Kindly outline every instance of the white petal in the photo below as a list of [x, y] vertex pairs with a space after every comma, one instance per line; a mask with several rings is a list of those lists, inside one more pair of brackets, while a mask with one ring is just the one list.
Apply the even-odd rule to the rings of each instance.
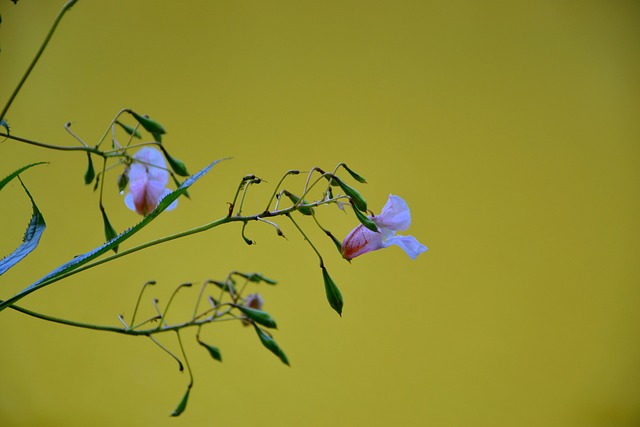
[[[166, 211], [172, 210], [176, 208], [178, 203], [178, 199], [176, 199], [164, 210], [168, 210]], [[164, 193], [163, 194], [160, 198], [158, 202], [158, 203], [165, 197], [172, 192], [170, 189], [165, 189]]]
[[383, 248], [382, 235], [372, 231], [360, 224], [349, 233], [342, 244], [342, 254], [345, 259], [349, 260], [368, 252]]
[[[145, 166], [145, 171], [148, 175], [148, 179], [158, 182], [163, 186], [167, 184], [170, 175], [166, 169], [166, 163], [163, 155], [158, 149], [151, 147], [142, 147], [133, 157], [140, 162], [136, 165]], [[136, 164], [135, 162], [132, 167]]]
[[395, 231], [403, 231], [409, 228], [411, 221], [410, 211], [406, 202], [398, 196], [390, 195], [387, 202], [382, 210], [381, 214], [372, 218], [375, 223], [380, 227], [389, 229]]
[[420, 243], [412, 236], [406, 236], [398, 235], [384, 241], [383, 244], [386, 248], [391, 245], [395, 245], [399, 246], [406, 252], [408, 256], [415, 260], [420, 253], [424, 252], [429, 249]]
[[136, 211], [136, 208], [134, 203], [133, 196], [131, 193], [127, 193], [124, 199], [124, 201], [125, 205], [130, 209], [133, 211]]

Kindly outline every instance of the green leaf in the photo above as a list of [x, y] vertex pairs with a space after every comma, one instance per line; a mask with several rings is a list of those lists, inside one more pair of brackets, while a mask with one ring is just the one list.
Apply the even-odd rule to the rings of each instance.
[[[312, 207], [302, 206], [298, 206], [297, 210], [304, 215], [313, 215], [313, 209]], [[300, 199], [299, 197], [285, 190], [283, 194], [287, 195], [294, 205], [298, 203], [299, 203]], [[307, 200], [302, 200], [302, 204], [308, 204]]]
[[171, 415], [172, 417], [176, 417], [182, 414], [186, 408], [191, 388], [190, 384], [186, 392], [178, 405], [174, 411]]
[[266, 277], [261, 274], [257, 273], [253, 273], [248, 275], [242, 274], [241, 275], [245, 277], [252, 282], [258, 283], [263, 282], [264, 282], [271, 285], [276, 285], [277, 281], [274, 280]]
[[0, 302], [0, 311], [5, 309], [28, 294], [57, 281], [60, 278], [76, 270], [114, 248], [138, 232], [156, 218], [194, 183], [208, 172], [214, 166], [221, 161], [226, 159], [221, 159], [213, 162], [209, 165], [187, 179], [179, 188], [168, 194], [161, 200], [153, 211], [132, 228], [126, 230], [110, 241], [84, 254], [77, 256], [70, 261], [55, 269], [43, 277], [27, 287], [9, 299]]
[[141, 139], [141, 135], [139, 131], [135, 128], [122, 123], [120, 121], [116, 121], [116, 122], [126, 133], [135, 137], [139, 139]]
[[95, 177], [95, 172], [90, 153], [88, 151], [87, 153], [88, 165], [84, 177], [84, 181], [86, 185], [90, 184], [92, 182]]
[[277, 328], [275, 320], [267, 313], [261, 310], [239, 305], [234, 306], [239, 309], [242, 313], [250, 319], [257, 323], [269, 328]]
[[127, 185], [129, 181], [128, 174], [125, 172], [118, 176], [117, 183], [119, 192], [122, 194], [126, 188]]
[[[107, 242], [117, 237], [118, 234], [113, 227], [110, 222], [103, 207], [101, 205], [100, 208], [102, 215], [104, 226], [105, 237]], [[116, 247], [112, 248], [116, 254], [118, 250], [118, 246], [114, 246]]]
[[157, 132], [152, 132], [152, 136], [153, 136], [155, 142], [162, 143], [162, 134]]
[[327, 230], [325, 230], [326, 235], [330, 237], [337, 249], [340, 254], [342, 254], [342, 247], [341, 243], [332, 233]]
[[367, 183], [366, 179], [351, 169], [345, 164], [343, 162], [342, 166], [355, 180], [361, 183]]
[[159, 147], [162, 151], [171, 168], [177, 175], [184, 176], [190, 176], [184, 163], [181, 161], [172, 157], [166, 150], [163, 145], [159, 145]]
[[166, 133], [165, 128], [159, 123], [146, 116], [139, 115], [139, 114], [131, 110], [127, 110], [140, 124], [143, 128], [153, 135], [154, 134], [161, 135]]
[[[176, 187], [180, 187], [181, 184], [173, 174], [170, 174], [171, 177], [173, 181], [176, 186]], [[189, 199], [190, 199], [190, 196], [187, 190], [183, 194], [183, 196]]]
[[199, 340], [198, 339], [198, 343], [207, 349], [212, 357], [216, 360], [222, 362], [222, 357], [220, 351], [217, 347], [207, 344]]
[[354, 212], [359, 221], [366, 227], [372, 231], [377, 232], [378, 232], [378, 228], [376, 224], [368, 217], [357, 209], [353, 204], [353, 208]]
[[332, 175], [332, 177], [337, 183], [345, 193], [346, 195], [350, 197], [352, 201], [354, 206], [363, 212], [367, 212], [367, 204], [365, 200], [359, 192], [358, 192], [352, 187], [348, 185], [338, 177]]
[[279, 358], [282, 362], [288, 366], [291, 366], [286, 355], [278, 345], [269, 334], [262, 330], [256, 325], [254, 323], [254, 327], [257, 333], [262, 344], [269, 350]]
[[[46, 227], [46, 224], [43, 217], [29, 192], [22, 182], [20, 181], [25, 191], [32, 203], [33, 213], [24, 235], [22, 244], [11, 253], [1, 260], [0, 261], [0, 275], [4, 274], [9, 269], [15, 265], [23, 259], [36, 248]], [[0, 190], [4, 185], [0, 181]]]
[[209, 280], [208, 282], [215, 285], [216, 286], [221, 289], [234, 295], [237, 295], [237, 291], [235, 285], [235, 284], [232, 280], [230, 283], [222, 282], [214, 280]]
[[344, 303], [342, 296], [340, 291], [332, 279], [329, 275], [325, 267], [323, 265], [322, 270], [326, 293], [327, 299], [331, 307], [341, 316], [342, 311]]

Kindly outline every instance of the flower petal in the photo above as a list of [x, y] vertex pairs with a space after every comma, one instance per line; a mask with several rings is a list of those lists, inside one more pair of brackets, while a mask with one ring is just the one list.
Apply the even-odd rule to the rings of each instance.
[[380, 215], [372, 217], [372, 220], [381, 228], [386, 228], [395, 231], [403, 231], [409, 228], [411, 221], [410, 211], [406, 202], [398, 196], [390, 195]]
[[390, 238], [382, 242], [383, 246], [387, 247], [391, 245], [395, 245], [399, 246], [406, 252], [408, 256], [415, 260], [419, 254], [428, 250], [428, 248], [417, 241], [413, 236], [408, 236], [398, 235]]
[[342, 254], [345, 259], [350, 260], [358, 256], [368, 252], [383, 248], [382, 237], [381, 233], [374, 232], [365, 227], [364, 225], [360, 224], [349, 233], [342, 244]]
[[[161, 183], [164, 187], [168, 182], [169, 174], [166, 168], [166, 163], [163, 154], [158, 149], [151, 147], [143, 147], [132, 157], [139, 162], [138, 165], [144, 166], [149, 179]], [[135, 162], [132, 166], [136, 165]]]

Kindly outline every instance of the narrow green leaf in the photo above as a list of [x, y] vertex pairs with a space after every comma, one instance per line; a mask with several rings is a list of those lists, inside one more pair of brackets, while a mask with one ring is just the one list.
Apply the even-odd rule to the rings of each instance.
[[351, 169], [345, 164], [343, 162], [342, 166], [355, 180], [361, 183], [367, 183], [366, 179]]
[[161, 135], [166, 133], [165, 128], [158, 122], [146, 116], [139, 115], [139, 114], [131, 110], [127, 111], [139, 122], [142, 127], [150, 133], [153, 134]]
[[32, 292], [55, 282], [57, 278], [71, 272], [92, 261], [120, 244], [139, 231], [156, 218], [194, 183], [208, 172], [214, 166], [221, 161], [226, 159], [222, 159], [213, 162], [209, 165], [187, 179], [179, 188], [168, 194], [161, 200], [153, 211], [132, 228], [126, 230], [110, 241], [82, 255], [77, 256], [70, 261], [55, 269], [43, 277], [27, 287], [12, 297], [0, 302], [0, 311], [1, 311]]
[[378, 228], [377, 226], [371, 219], [361, 212], [352, 204], [353, 209], [356, 216], [361, 223], [366, 227], [372, 231], [377, 232], [378, 232]]
[[332, 177], [338, 184], [345, 193], [346, 195], [350, 197], [355, 207], [359, 209], [360, 211], [365, 212], [367, 211], [367, 204], [365, 200], [359, 192], [358, 192], [352, 187], [343, 182], [339, 177], [333, 176]]
[[[125, 172], [118, 176], [117, 182], [119, 193], [123, 193], [127, 186], [129, 181], [128, 174]], [[179, 187], [179, 185], [176, 186]]]
[[325, 233], [330, 237], [337, 249], [340, 254], [342, 254], [342, 245], [340, 241], [330, 232], [327, 230], [325, 230]]
[[[170, 174], [171, 177], [173, 181], [176, 186], [176, 187], [180, 187], [181, 184], [173, 174]], [[183, 194], [183, 196], [189, 199], [190, 199], [190, 196], [187, 190]]]
[[269, 334], [262, 330], [256, 325], [254, 324], [255, 329], [263, 346], [265, 347], [278, 357], [282, 362], [288, 366], [291, 366], [286, 355], [283, 351], [273, 339]]
[[88, 165], [84, 177], [84, 181], [86, 185], [90, 184], [92, 182], [95, 177], [95, 172], [90, 153], [88, 151], [87, 153]]
[[115, 121], [126, 133], [135, 137], [139, 139], [141, 139], [141, 135], [139, 131], [135, 128], [127, 125], [119, 121]]
[[[105, 237], [107, 242], [117, 237], [118, 234], [110, 222], [103, 207], [101, 205], [100, 208], [103, 220], [104, 226]], [[112, 248], [116, 254], [118, 250], [118, 246], [116, 246]]]
[[162, 143], [162, 134], [157, 132], [152, 132], [152, 136], [153, 136], [155, 142]]
[[329, 275], [325, 267], [323, 265], [322, 270], [326, 293], [327, 299], [331, 307], [341, 316], [342, 311], [344, 302], [340, 291], [332, 279]]
[[198, 339], [198, 343], [209, 351], [210, 355], [216, 360], [222, 362], [222, 357], [220, 351], [217, 347], [207, 344], [199, 340]]
[[163, 145], [159, 145], [159, 148], [162, 150], [165, 157], [171, 168], [177, 175], [184, 176], [190, 176], [185, 165], [183, 162], [171, 156], [167, 151]]
[[250, 319], [257, 323], [269, 328], [277, 328], [275, 320], [267, 313], [261, 310], [239, 305], [234, 306], [239, 309], [242, 313]]
[[190, 384], [186, 392], [178, 405], [174, 411], [171, 415], [172, 417], [176, 417], [182, 414], [186, 408], [191, 388]]
[[23, 243], [10, 254], [0, 260], [0, 275], [4, 274], [9, 269], [15, 265], [23, 259], [36, 248], [46, 227], [46, 224], [43, 217], [29, 192], [22, 182], [20, 181], [25, 191], [32, 203], [33, 213], [24, 235], [23, 239]]
[[[313, 207], [300, 206], [296, 209], [304, 215], [313, 215]], [[284, 193], [292, 202], [295, 206], [300, 200], [300, 198], [299, 197], [285, 190]], [[308, 204], [307, 200], [302, 200], [302, 204]]]

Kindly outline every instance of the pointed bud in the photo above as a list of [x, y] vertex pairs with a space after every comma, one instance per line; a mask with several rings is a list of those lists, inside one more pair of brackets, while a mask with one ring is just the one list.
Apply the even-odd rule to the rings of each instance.
[[120, 122], [121, 121], [116, 121], [117, 124], [128, 134], [139, 139], [141, 139], [141, 135], [139, 131], [133, 127], [127, 125]]
[[183, 413], [186, 408], [191, 388], [190, 386], [189, 386], [185, 394], [181, 400], [179, 404], [171, 415], [172, 417], [176, 417]]
[[[104, 230], [106, 241], [108, 242], [118, 236], [118, 234], [110, 223], [110, 222], [103, 207], [101, 205], [101, 210], [104, 226]], [[118, 246], [114, 246], [113, 250], [116, 254], [118, 251]]]
[[325, 286], [326, 296], [329, 303], [332, 308], [341, 316], [342, 311], [344, 302], [341, 293], [339, 289], [335, 283], [329, 275], [325, 267], [321, 266]]
[[269, 328], [277, 328], [275, 320], [267, 313], [261, 310], [239, 305], [235, 306], [248, 318], [252, 320], [257, 323]]
[[[312, 215], [313, 213], [313, 208], [309, 207], [302, 206], [298, 206], [297, 210], [304, 215]], [[284, 193], [291, 200], [294, 205], [300, 202], [300, 198], [297, 196], [285, 190]], [[308, 204], [307, 200], [302, 200], [301, 204]]]
[[222, 357], [220, 351], [217, 347], [207, 344], [199, 340], [198, 339], [198, 343], [209, 351], [210, 355], [216, 360], [222, 362]]
[[352, 187], [348, 185], [343, 181], [339, 178], [335, 176], [332, 176], [333, 178], [341, 188], [344, 193], [351, 198], [352, 202], [356, 208], [363, 212], [367, 212], [367, 205], [366, 201], [359, 192]]
[[159, 146], [163, 152], [164, 156], [169, 164], [172, 170], [178, 175], [186, 177], [190, 176], [184, 163], [181, 161], [171, 156], [166, 150], [163, 145], [159, 145]]
[[135, 112], [131, 110], [127, 110], [140, 124], [143, 128], [156, 137], [154, 134], [161, 135], [166, 133], [165, 128], [159, 123], [145, 115], [145, 116], [140, 115]]
[[345, 170], [357, 181], [361, 183], [367, 183], [366, 179], [351, 169], [345, 164], [343, 163], [342, 165]]
[[89, 152], [87, 152], [88, 165], [84, 177], [84, 181], [86, 185], [90, 184], [93, 180], [95, 177], [95, 172], [92, 161], [91, 156]]
[[289, 366], [290, 365], [286, 355], [271, 336], [254, 324], [254, 327], [257, 333], [262, 344], [275, 355], [285, 364]]

